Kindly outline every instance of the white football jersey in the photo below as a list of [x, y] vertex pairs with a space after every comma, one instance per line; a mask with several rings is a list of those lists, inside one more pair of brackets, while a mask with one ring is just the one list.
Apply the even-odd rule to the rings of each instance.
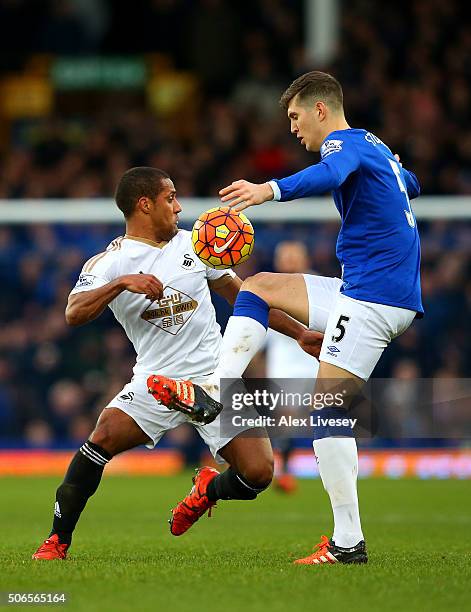
[[164, 286], [163, 298], [151, 302], [145, 295], [124, 291], [109, 304], [115, 317], [123, 327], [137, 354], [134, 376], [158, 373], [174, 378], [202, 376], [214, 372], [219, 359], [221, 339], [220, 330], [211, 300], [208, 282], [235, 276], [232, 270], [216, 270], [206, 267], [194, 254], [191, 243], [191, 233], [180, 229], [172, 240], [161, 245], [143, 239], [126, 236], [117, 238], [111, 242], [106, 251], [91, 258], [84, 266], [77, 283], [71, 294], [96, 289], [123, 275], [144, 273], [156, 276]]

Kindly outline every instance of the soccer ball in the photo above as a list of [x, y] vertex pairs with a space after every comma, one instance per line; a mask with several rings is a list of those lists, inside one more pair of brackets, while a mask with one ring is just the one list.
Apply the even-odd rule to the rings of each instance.
[[226, 269], [243, 263], [250, 257], [254, 246], [254, 230], [248, 218], [242, 213], [235, 212], [226, 207], [217, 207], [202, 213], [195, 223], [192, 230], [192, 244], [194, 252], [203, 263], [212, 268], [219, 269]]

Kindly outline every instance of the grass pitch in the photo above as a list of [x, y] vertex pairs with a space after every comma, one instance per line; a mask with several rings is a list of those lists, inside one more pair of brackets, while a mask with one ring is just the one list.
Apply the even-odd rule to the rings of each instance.
[[331, 535], [331, 519], [328, 499], [319, 481], [301, 481], [298, 493], [287, 497], [269, 489], [254, 502], [220, 501], [211, 519], [204, 517], [186, 534], [178, 538], [170, 536], [167, 525], [168, 511], [190, 488], [190, 473], [181, 476], [165, 478], [106, 477], [96, 495], [90, 500], [77, 529], [68, 561], [44, 562], [32, 561], [30, 556], [47, 534], [50, 526], [54, 492], [60, 478], [0, 478], [1, 496], [0, 523], [2, 527], [0, 566], [0, 592], [67, 592], [67, 610], [144, 611], [151, 610], [190, 611], [277, 611], [329, 609], [349, 610], [431, 610], [470, 609], [469, 593], [471, 557], [471, 487], [469, 481], [367, 480], [359, 482], [363, 524], [371, 562], [365, 566], [292, 566], [292, 559], [308, 554], [321, 534]]

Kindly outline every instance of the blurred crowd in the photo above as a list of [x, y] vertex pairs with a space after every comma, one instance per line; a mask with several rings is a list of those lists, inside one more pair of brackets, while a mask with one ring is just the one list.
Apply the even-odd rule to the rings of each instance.
[[[239, 177], [260, 181], [294, 172], [318, 159], [304, 151], [290, 133], [276, 100], [291, 80], [308, 69], [330, 70], [344, 85], [347, 118], [352, 126], [369, 128], [400, 154], [404, 164], [418, 174], [424, 194], [471, 194], [471, 27], [459, 0], [412, 0], [407, 3], [378, 3], [373, 0], [342, 0], [339, 51], [326, 66], [307, 58], [304, 46], [303, 0], [257, 0], [247, 5], [226, 0], [135, 0], [132, 4], [107, 0], [1, 0], [0, 5], [0, 76], [24, 69], [33, 53], [68, 55], [95, 54], [159, 54], [159, 61], [170, 73], [186, 75], [195, 93], [175, 108], [155, 109], [143, 99], [104, 95], [85, 113], [69, 112], [59, 99], [53, 117], [13, 121], [8, 130], [0, 129], [0, 198], [87, 198], [111, 196], [121, 174], [133, 165], [150, 165], [166, 169], [174, 178], [180, 198], [215, 196], [220, 187]], [[121, 230], [110, 226], [34, 226], [0, 227], [0, 281], [7, 289], [0, 304], [0, 445], [75, 446], [87, 437], [99, 410], [128, 381], [134, 358], [131, 346], [108, 312], [86, 328], [69, 329], [64, 322], [64, 305], [83, 262], [106, 246]], [[374, 374], [408, 380], [420, 377], [469, 377], [471, 366], [469, 317], [471, 309], [471, 223], [438, 221], [419, 224], [423, 242], [423, 286], [426, 315], [392, 345], [380, 362]], [[308, 267], [324, 275], [339, 275], [334, 250], [336, 223], [301, 225], [258, 225], [256, 252], [240, 272], [242, 277], [262, 269], [273, 270], [275, 245], [286, 238], [305, 244], [309, 256]], [[249, 374], [263, 376], [266, 371], [264, 355], [257, 357]], [[219, 319], [223, 325], [229, 309], [216, 299]]]
[[[132, 165], [152, 165], [165, 168], [176, 180], [182, 196], [214, 196], [220, 187], [238, 176], [257, 181], [284, 175], [317, 160], [304, 152], [289, 132], [287, 121], [277, 106], [278, 97], [291, 80], [306, 70], [317, 68], [331, 71], [344, 85], [347, 116], [352, 126], [367, 127], [388, 143], [417, 174], [425, 194], [471, 194], [471, 138], [469, 109], [471, 102], [471, 27], [460, 1], [412, 0], [408, 3], [385, 3], [380, 10], [373, 0], [341, 1], [341, 33], [338, 52], [324, 67], [305, 55], [302, 0], [258, 0], [249, 6], [227, 0], [139, 0], [132, 4], [102, 0], [59, 0], [48, 2], [5, 0], [0, 5], [0, 40], [3, 72], [23, 66], [31, 52], [67, 54], [131, 53], [160, 54], [165, 68], [187, 75], [195, 89], [185, 102], [158, 114], [143, 100], [102, 96], [85, 114], [65, 112], [59, 102], [52, 118], [15, 122], [1, 150], [0, 198], [41, 197], [91, 197], [112, 195], [118, 175]], [[30, 28], [29, 36], [16, 37], [19, 23], [23, 26], [26, 3], [29, 17], [23, 30]]]
[[[108, 311], [90, 325], [77, 328], [67, 327], [63, 316], [68, 294], [75, 282], [84, 261], [104, 248], [121, 230], [115, 226], [52, 226], [32, 225], [14, 229], [0, 228], [0, 284], [7, 289], [0, 304], [0, 443], [15, 444], [22, 440], [30, 446], [75, 445], [87, 437], [99, 412], [129, 379], [135, 356], [132, 347], [119, 326]], [[468, 322], [471, 315], [471, 282], [469, 272], [471, 261], [471, 223], [459, 224], [439, 221], [420, 225], [423, 243], [423, 288], [426, 317], [418, 321], [387, 350], [374, 372], [375, 377], [393, 377], [407, 381], [416, 378], [457, 378], [469, 376], [471, 371], [471, 329]], [[238, 269], [241, 278], [260, 270], [281, 270], [273, 259], [277, 243], [288, 240], [295, 241], [305, 248], [307, 255], [302, 267], [330, 276], [339, 274], [335, 253], [336, 224], [291, 225], [265, 224], [256, 225], [256, 249], [250, 260]], [[266, 374], [265, 356], [261, 354], [252, 363], [247, 376], [262, 377]], [[219, 321], [223, 327], [230, 310], [219, 298], [216, 302]]]

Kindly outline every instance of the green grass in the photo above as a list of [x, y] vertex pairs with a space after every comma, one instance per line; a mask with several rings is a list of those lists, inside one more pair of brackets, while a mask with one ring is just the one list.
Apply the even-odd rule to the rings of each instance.
[[65, 591], [69, 599], [66, 610], [142, 611], [153, 610], [222, 612], [262, 610], [276, 611], [329, 609], [352, 610], [449, 610], [455, 608], [470, 609], [469, 595], [471, 550], [470, 483], [465, 481], [369, 480], [359, 482], [363, 524], [369, 548], [370, 562], [367, 566], [294, 567], [290, 560], [307, 554], [322, 534], [331, 535], [331, 520], [328, 500], [319, 481], [301, 481], [299, 493], [286, 497], [270, 490], [254, 502], [220, 502], [211, 519], [204, 518], [181, 538], [170, 537], [167, 526], [168, 510], [189, 489], [189, 474], [170, 478], [105, 478], [98, 493], [92, 498], [78, 526], [69, 559], [65, 562], [33, 562], [30, 555], [49, 531], [53, 494], [60, 479], [1, 479], [1, 528], [0, 592]]

